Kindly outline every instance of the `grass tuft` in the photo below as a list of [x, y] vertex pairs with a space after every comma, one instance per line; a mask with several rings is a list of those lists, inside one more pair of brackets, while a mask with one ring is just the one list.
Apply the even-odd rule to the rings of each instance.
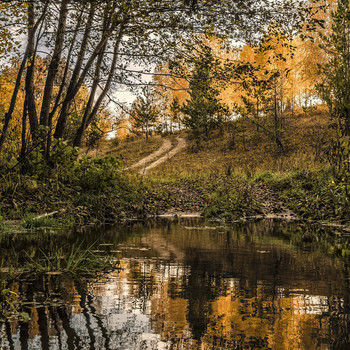
[[82, 249], [81, 244], [77, 246], [73, 245], [67, 253], [63, 247], [53, 252], [46, 253], [40, 249], [40, 255], [36, 257], [33, 257], [26, 252], [26, 261], [24, 265], [24, 270], [28, 272], [49, 273], [69, 273], [75, 275], [81, 275], [88, 276], [99, 272], [103, 272], [114, 268], [116, 264], [112, 261], [110, 257], [102, 256], [96, 254], [92, 252], [94, 244], [86, 249]]
[[60, 224], [58, 220], [52, 217], [47, 216], [38, 218], [37, 214], [30, 213], [26, 213], [22, 221], [22, 226], [27, 229], [33, 229], [51, 227], [56, 227]]

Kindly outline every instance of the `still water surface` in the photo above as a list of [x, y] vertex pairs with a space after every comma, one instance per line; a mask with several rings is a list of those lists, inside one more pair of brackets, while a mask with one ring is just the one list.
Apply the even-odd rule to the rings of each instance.
[[30, 322], [9, 321], [0, 323], [0, 349], [232, 349], [350, 349], [349, 328], [350, 316], [350, 286], [347, 249], [348, 239], [315, 227], [266, 221], [225, 226], [190, 219], [179, 221], [160, 220], [130, 224], [126, 226], [88, 229], [35, 236], [4, 238], [1, 242], [2, 256], [11, 250], [35, 252], [39, 247], [49, 250], [61, 245], [82, 242], [87, 246], [96, 241], [96, 249], [107, 251], [120, 260], [120, 269], [93, 280], [73, 279], [63, 275], [45, 275], [24, 281], [11, 281], [11, 287], [22, 299], [22, 308], [30, 314]]

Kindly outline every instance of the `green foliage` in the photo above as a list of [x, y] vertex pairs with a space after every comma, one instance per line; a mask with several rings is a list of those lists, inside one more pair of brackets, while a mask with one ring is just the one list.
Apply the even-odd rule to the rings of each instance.
[[322, 169], [318, 171], [309, 171], [305, 170], [267, 178], [259, 178], [274, 189], [279, 195], [281, 199], [288, 203], [288, 206], [299, 215], [307, 219], [318, 220], [336, 221], [344, 223], [349, 223], [350, 219], [350, 202], [343, 182], [339, 181], [333, 177], [332, 169]]
[[118, 137], [114, 137], [114, 138], [110, 140], [112, 146], [114, 147], [118, 147], [120, 143], [120, 139], [119, 141]]
[[271, 180], [274, 178], [274, 174], [269, 171], [263, 171], [265, 172], [258, 173], [254, 178], [255, 181], [261, 181], [263, 182]]
[[38, 215], [31, 213], [26, 213], [22, 221], [22, 226], [27, 229], [35, 229], [40, 228], [55, 227], [59, 225], [59, 221], [56, 219], [50, 216], [40, 217], [38, 217]]
[[196, 141], [198, 146], [202, 138], [207, 138], [211, 130], [220, 125], [229, 113], [228, 107], [221, 102], [219, 97], [220, 93], [216, 79], [220, 64], [218, 60], [214, 58], [212, 50], [209, 46], [202, 44], [200, 48], [201, 52], [198, 56], [193, 58], [193, 68], [189, 82], [189, 92], [190, 98], [185, 101], [180, 111], [184, 114], [183, 123], [191, 130], [192, 134]]
[[18, 312], [16, 303], [18, 298], [18, 294], [14, 292], [9, 289], [5, 288], [5, 289], [0, 290], [0, 320], [8, 318], [14, 315], [15, 314], [19, 314]]
[[259, 212], [260, 204], [254, 200], [250, 193], [248, 185], [242, 182], [237, 181], [234, 187], [231, 183], [220, 185], [210, 196], [203, 214], [206, 217], [210, 217], [223, 218], [228, 220], [241, 219]]
[[143, 90], [143, 96], [141, 96], [134, 102], [130, 113], [133, 131], [137, 133], [144, 133], [147, 141], [151, 130], [155, 126], [160, 115], [160, 110], [156, 102], [157, 97], [155, 93], [150, 88], [145, 87]]
[[18, 301], [19, 297], [17, 293], [10, 289], [7, 282], [12, 279], [13, 279], [15, 275], [14, 271], [13, 266], [9, 267], [4, 267], [4, 259], [2, 259], [0, 263], [0, 321], [6, 319], [15, 317], [20, 320], [24, 322], [28, 322], [30, 317], [28, 313], [24, 312], [20, 312], [19, 304]]
[[50, 162], [54, 165], [57, 176], [64, 179], [71, 169], [78, 156], [79, 152], [79, 148], [70, 146], [67, 141], [59, 139], [60, 140], [54, 140], [52, 145], [52, 149], [50, 155]]
[[321, 35], [323, 41], [322, 47], [328, 60], [325, 64], [319, 66], [320, 73], [322, 74], [323, 82], [317, 85], [317, 89], [324, 101], [332, 107], [333, 113], [338, 119], [344, 123], [343, 125], [348, 135], [350, 132], [350, 96], [349, 92], [350, 80], [350, 54], [349, 50], [350, 40], [350, 15], [349, 0], [339, 0], [336, 9], [331, 15], [333, 21], [330, 36]]
[[26, 252], [27, 259], [24, 268], [24, 270], [31, 272], [46, 273], [50, 272], [63, 273], [63, 272], [78, 275], [76, 274], [90, 275], [97, 272], [102, 272], [111, 269], [116, 264], [108, 257], [103, 257], [95, 254], [92, 251], [94, 244], [86, 249], [82, 249], [81, 244], [78, 246], [73, 245], [68, 252], [64, 248], [60, 248], [52, 252], [45, 253], [44, 251], [40, 250], [40, 255], [35, 257]]
[[107, 188], [113, 187], [116, 183], [117, 180], [120, 175], [119, 173], [120, 169], [120, 163], [118, 157], [112, 156], [107, 156], [95, 158], [83, 157], [75, 163], [73, 171], [74, 177], [73, 182], [78, 185], [83, 189], [88, 190], [100, 191]]
[[43, 151], [40, 147], [33, 148], [29, 153], [23, 162], [21, 170], [24, 173], [38, 179], [45, 177], [51, 177], [53, 176], [60, 179], [66, 179], [70, 172], [79, 153], [79, 149], [76, 147], [71, 147], [67, 141], [59, 140], [53, 140], [49, 161], [46, 161]]
[[104, 132], [101, 130], [101, 126], [100, 125], [99, 126], [97, 121], [94, 121], [90, 126], [87, 133], [86, 132], [85, 140], [85, 144], [88, 149], [92, 149], [97, 147], [98, 146], [100, 141], [102, 140], [104, 136]]
[[321, 35], [324, 43], [320, 46], [324, 51], [327, 60], [324, 64], [319, 66], [319, 72], [322, 78], [321, 83], [317, 84], [316, 88], [319, 93], [321, 98], [327, 103], [331, 112], [332, 117], [337, 121], [331, 125], [337, 130], [336, 137], [333, 141], [329, 154], [330, 161], [335, 167], [336, 174], [337, 178], [345, 184], [346, 193], [349, 194], [348, 189], [350, 185], [350, 145], [349, 141], [350, 133], [350, 53], [349, 49], [350, 43], [350, 5], [349, 0], [338, 0], [337, 9], [331, 13], [332, 23], [331, 31], [329, 36]]
[[260, 78], [252, 74], [251, 80], [250, 82], [244, 81], [242, 85], [247, 96], [241, 96], [243, 104], [243, 106], [235, 108], [236, 112], [243, 117], [248, 119], [260, 130], [270, 137], [272, 141], [276, 143], [279, 151], [283, 152], [284, 148], [282, 142], [282, 136], [283, 132], [281, 120], [281, 115], [282, 113], [279, 106], [282, 102], [278, 100], [277, 80], [281, 74], [278, 70], [274, 72], [269, 72], [264, 78]]
[[176, 96], [172, 101], [171, 106], [170, 104], [170, 109], [172, 120], [175, 124], [177, 124], [179, 131], [181, 128], [181, 126], [183, 117], [181, 113], [181, 108], [178, 97]]

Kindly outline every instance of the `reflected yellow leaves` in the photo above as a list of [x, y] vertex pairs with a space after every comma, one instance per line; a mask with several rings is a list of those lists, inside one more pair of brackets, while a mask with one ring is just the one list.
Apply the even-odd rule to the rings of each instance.
[[348, 274], [345, 266], [322, 255], [319, 250], [297, 250], [286, 238], [282, 228], [266, 223], [237, 225], [233, 230], [223, 226], [211, 227], [172, 223], [168, 225], [140, 227], [138, 233], [114, 244], [113, 251], [121, 258], [118, 270], [89, 282], [74, 281], [61, 275], [55, 276], [46, 276], [34, 286], [13, 284], [14, 291], [26, 297], [28, 311], [31, 317], [28, 325], [14, 320], [0, 327], [0, 337], [16, 339], [32, 340], [38, 344], [44, 339], [48, 340], [58, 348], [59, 341], [66, 341], [80, 349], [90, 348], [92, 343], [97, 349], [137, 349], [141, 348], [182, 350], [191, 349], [242, 349], [305, 350], [338, 348], [333, 343], [348, 344], [349, 301], [347, 297]]
[[[232, 349], [236, 348], [259, 349], [319, 349], [320, 345], [315, 337], [316, 333], [326, 338], [329, 331], [329, 326], [327, 319], [323, 318], [323, 325], [320, 330], [320, 315], [328, 312], [327, 298], [322, 296], [303, 294], [297, 294], [278, 288], [274, 296], [269, 295], [267, 287], [262, 281], [255, 288], [253, 297], [247, 297], [242, 289], [242, 282], [236, 279], [231, 280], [220, 290], [220, 294], [212, 300], [207, 300], [206, 328], [204, 329], [200, 339], [196, 339], [190, 319], [189, 313], [191, 300], [179, 296], [184, 294], [184, 287], [185, 271], [179, 264], [177, 272], [173, 265], [173, 271], [164, 279], [164, 271], [156, 272], [156, 265], [146, 261], [136, 265], [134, 261], [122, 261], [123, 270], [120, 274], [118, 282], [118, 293], [125, 294], [127, 290], [133, 298], [140, 297], [141, 283], [146, 280], [155, 282], [150, 290], [149, 303], [144, 311], [151, 316], [152, 327], [154, 332], [160, 335], [163, 342], [174, 344], [174, 349]], [[199, 311], [200, 305], [196, 304], [195, 308], [191, 307], [191, 312]]]

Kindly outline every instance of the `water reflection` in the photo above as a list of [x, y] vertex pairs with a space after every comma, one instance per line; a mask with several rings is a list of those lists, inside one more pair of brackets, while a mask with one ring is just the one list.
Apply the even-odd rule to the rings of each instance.
[[[0, 349], [197, 349], [349, 349], [349, 280], [348, 259], [343, 250], [347, 249], [347, 241], [337, 242], [338, 252], [330, 249], [338, 237], [323, 230], [308, 234], [317, 228], [290, 224], [279, 224], [268, 221], [225, 227], [207, 227], [200, 221], [163, 222], [165, 221], [132, 224], [122, 228], [92, 229], [82, 232], [63, 233], [25, 240], [3, 240], [1, 248], [5, 253], [10, 248], [35, 250], [39, 245], [52, 247], [56, 244], [82, 242], [87, 245], [99, 238], [99, 250], [104, 249], [120, 258], [121, 269], [94, 280], [70, 279], [62, 275], [47, 275], [22, 281], [15, 280], [10, 283], [11, 289], [19, 294], [22, 308], [30, 313], [31, 319], [29, 323], [12, 320], [0, 324]], [[309, 237], [323, 237], [315, 241]]]

